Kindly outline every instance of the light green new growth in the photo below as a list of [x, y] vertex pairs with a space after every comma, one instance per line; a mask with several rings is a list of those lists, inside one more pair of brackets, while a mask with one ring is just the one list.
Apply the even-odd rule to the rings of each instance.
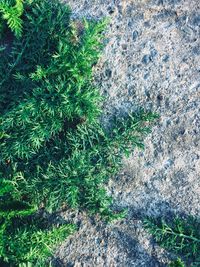
[[14, 1], [9, 0], [1, 0], [0, 7], [0, 13], [1, 17], [2, 17], [0, 21], [1, 27], [2, 29], [4, 20], [6, 21], [8, 26], [15, 35], [17, 37], [21, 37], [22, 33], [22, 21], [21, 17], [23, 13], [24, 8], [23, 7], [23, 0], [15, 0], [15, 3], [14, 5], [13, 3]]

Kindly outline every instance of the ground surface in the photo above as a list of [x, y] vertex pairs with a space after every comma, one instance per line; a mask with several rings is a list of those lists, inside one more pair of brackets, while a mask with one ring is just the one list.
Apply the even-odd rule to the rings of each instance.
[[[200, 4], [199, 0], [87, 0], [70, 0], [66, 2], [72, 6], [74, 17], [88, 17], [99, 18], [110, 16], [111, 20], [107, 35], [107, 43], [103, 56], [96, 69], [96, 82], [108, 99], [104, 106], [106, 116], [115, 112], [122, 112], [140, 106], [159, 112], [161, 116], [160, 120], [146, 140], [146, 146], [145, 151], [136, 151], [128, 160], [124, 160], [124, 167], [119, 176], [110, 181], [109, 189], [115, 199], [116, 207], [128, 207], [128, 219], [110, 226], [93, 221], [82, 214], [72, 215], [81, 228], [75, 235], [59, 248], [57, 256], [65, 266], [96, 266], [115, 267], [143, 266], [147, 267], [166, 266], [170, 256], [153, 243], [152, 239], [142, 227], [141, 219], [147, 215], [158, 216], [170, 216], [175, 213], [200, 216]], [[63, 214], [67, 219], [70, 215]]]

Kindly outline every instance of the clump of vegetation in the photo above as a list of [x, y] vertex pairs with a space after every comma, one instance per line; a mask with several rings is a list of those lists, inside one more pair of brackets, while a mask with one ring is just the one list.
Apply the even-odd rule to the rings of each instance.
[[[170, 251], [176, 255], [182, 258], [182, 259], [188, 266], [195, 267], [200, 266], [200, 223], [196, 218], [190, 217], [187, 219], [177, 218], [177, 217], [169, 222], [160, 219], [154, 220], [156, 219], [146, 219], [144, 223], [145, 226], [148, 230], [154, 237], [156, 241], [162, 247]], [[177, 259], [177, 260], [168, 266], [185, 266], [181, 259]]]
[[65, 224], [58, 226], [51, 225], [48, 221], [37, 214], [37, 208], [29, 206], [27, 202], [17, 200], [17, 195], [14, 195], [13, 187], [10, 182], [1, 179], [0, 184], [0, 262], [1, 266], [17, 266], [20, 264], [34, 264], [34, 266], [47, 266], [47, 257], [52, 256], [53, 249], [75, 231], [75, 226], [71, 224]]
[[1, 151], [1, 175], [13, 184], [15, 193], [20, 200], [26, 199], [29, 204], [38, 206], [42, 203], [44, 207], [54, 210], [60, 207], [65, 203], [72, 207], [79, 207], [103, 214], [108, 212], [110, 201], [103, 186], [106, 180], [119, 170], [123, 153], [130, 153], [135, 146], [142, 146], [143, 137], [150, 131], [147, 123], [155, 119], [156, 115], [144, 112], [128, 115], [124, 118], [113, 118], [113, 130], [106, 130], [99, 122], [102, 97], [98, 91], [93, 85], [92, 68], [97, 62], [102, 49], [102, 33], [105, 27], [105, 22], [91, 22], [83, 21], [81, 29], [76, 22], [70, 21], [70, 13], [69, 8], [58, 1], [36, 0], [31, 4], [25, 5], [23, 35], [20, 39], [15, 39], [12, 44], [12, 51], [7, 55], [3, 49], [0, 68], [1, 81], [0, 85], [1, 91], [0, 105], [1, 119], [0, 127], [1, 139], [0, 147]]
[[0, 245], [1, 247], [0, 254], [4, 262], [8, 262], [10, 266], [18, 266], [19, 263], [25, 263], [29, 262], [37, 266], [46, 266], [48, 257], [52, 256], [55, 246], [59, 245], [63, 241], [71, 234], [75, 231], [75, 226], [70, 224], [61, 225], [58, 227], [53, 226], [48, 229], [44, 220], [42, 228], [41, 226], [41, 220], [37, 219], [37, 225], [35, 221], [31, 222], [27, 217], [20, 220], [20, 219], [15, 217], [9, 223], [1, 225], [0, 232], [1, 241]]
[[[41, 266], [50, 253], [52, 248], [75, 230], [73, 225], [62, 225], [57, 228], [53, 227], [47, 228], [37, 215], [40, 208], [50, 211], [55, 211], [68, 207], [87, 210], [91, 214], [99, 214], [103, 218], [109, 221], [124, 216], [124, 212], [116, 213], [111, 209], [112, 199], [106, 192], [105, 185], [109, 178], [117, 173], [120, 169], [123, 155], [129, 155], [135, 147], [143, 147], [143, 139], [150, 130], [150, 124], [158, 116], [150, 112], [140, 111], [119, 118], [114, 115], [111, 122], [112, 128], [106, 129], [100, 122], [102, 97], [93, 84], [92, 69], [99, 59], [103, 46], [103, 33], [106, 23], [105, 21], [94, 22], [85, 20], [77, 22], [70, 19], [70, 9], [59, 1], [36, 0], [28, 1], [5, 2], [0, 9], [11, 30], [15, 33], [16, 37], [6, 38], [0, 50], [0, 170], [0, 231], [1, 239], [0, 258], [12, 265], [22, 265], [27, 263]], [[4, 27], [3, 37], [8, 33], [8, 28]], [[12, 22], [15, 17], [16, 23]]]

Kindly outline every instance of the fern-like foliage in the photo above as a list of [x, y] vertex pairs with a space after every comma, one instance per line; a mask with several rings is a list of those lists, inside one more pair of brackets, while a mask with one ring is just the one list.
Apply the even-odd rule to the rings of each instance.
[[[176, 255], [181, 257], [187, 263], [186, 267], [187, 266], [195, 267], [200, 266], [200, 222], [196, 219], [192, 217], [185, 219], [179, 218], [177, 217], [169, 222], [162, 220], [147, 219], [143, 222], [145, 226], [148, 230], [154, 237], [156, 241], [160, 245], [164, 248], [172, 252]], [[179, 259], [171, 266], [184, 266]]]
[[128, 115], [122, 119], [112, 118], [113, 130], [107, 130], [100, 124], [99, 119], [101, 108], [102, 97], [97, 89], [93, 86], [92, 67], [97, 62], [103, 47], [103, 32], [105, 28], [105, 21], [93, 22], [81, 21], [82, 31], [75, 22], [70, 22], [70, 9], [58, 1], [34, 0], [24, 12], [24, 29], [22, 38], [14, 41], [12, 51], [8, 56], [3, 51], [0, 64], [0, 107], [0, 148], [1, 152], [0, 163], [0, 174], [13, 184], [14, 191], [20, 201], [26, 199], [31, 205], [39, 207], [42, 203], [50, 210], [56, 210], [64, 204], [76, 208], [88, 209], [91, 213], [98, 212], [106, 218], [116, 216], [111, 213], [110, 206], [112, 202], [111, 197], [107, 196], [104, 184], [108, 178], [119, 170], [123, 154], [129, 155], [135, 146], [143, 147], [143, 138], [150, 131], [147, 125], [158, 116], [149, 112], [140, 112]]
[[24, 215], [21, 219], [12, 218], [12, 220], [0, 223], [0, 256], [4, 263], [9, 263], [9, 266], [19, 266], [19, 264], [27, 263], [28, 262], [34, 266], [48, 266], [48, 257], [53, 255], [53, 249], [75, 231], [75, 226], [70, 224], [62, 225], [58, 227], [52, 226], [47, 229], [47, 222], [41, 221], [36, 221]]
[[14, 1], [2, 0], [0, 4], [0, 14], [2, 15], [2, 19], [6, 21], [8, 26], [15, 35], [17, 37], [21, 37], [22, 33], [22, 21], [21, 17], [23, 13], [24, 8], [23, 4], [23, 0], [15, 0], [15, 4], [10, 3]]
[[103, 217], [113, 216], [109, 206], [112, 204], [112, 198], [107, 196], [104, 186], [110, 176], [115, 174], [120, 170], [123, 152], [125, 151], [128, 156], [136, 146], [142, 146], [142, 138], [151, 130], [143, 125], [155, 118], [154, 114], [142, 112], [138, 114], [133, 114], [123, 119], [114, 119], [114, 128], [107, 132], [100, 124], [96, 122], [92, 124], [84, 123], [79, 125], [56, 137], [44, 147], [39, 150], [40, 157], [34, 156], [25, 163], [23, 173], [18, 173], [13, 180], [16, 185], [16, 192], [22, 194], [27, 190], [27, 196], [30, 196], [30, 201], [37, 205], [42, 202], [45, 203], [46, 209], [55, 210], [64, 203], [74, 208], [86, 208], [93, 213], [99, 212]]
[[116, 214], [112, 209], [112, 197], [108, 195], [105, 186], [109, 178], [120, 171], [123, 155], [129, 156], [135, 147], [143, 148], [143, 139], [150, 131], [150, 125], [158, 116], [150, 112], [140, 111], [126, 115], [120, 118], [113, 116], [110, 123], [111, 128], [105, 128], [100, 122], [103, 98], [93, 83], [93, 67], [97, 62], [101, 54], [103, 46], [103, 34], [106, 24], [105, 20], [97, 22], [84, 20], [79, 22], [70, 20], [70, 9], [58, 0], [35, 0], [24, 2], [23, 25], [23, 35], [19, 38], [14, 38], [10, 52], [3, 46], [0, 50], [0, 177], [0, 200], [1, 232], [2, 240], [0, 257], [14, 265], [26, 263], [36, 264], [36, 254], [43, 260], [47, 253], [52, 240], [60, 236], [64, 237], [65, 228], [51, 232], [39, 227], [36, 220], [30, 222], [30, 218], [35, 218], [40, 207], [52, 212], [68, 207], [87, 210], [90, 214], [98, 214], [108, 221], [124, 217], [125, 211]]
[[34, 207], [29, 206], [28, 202], [16, 201], [17, 197], [14, 192], [12, 184], [6, 180], [0, 180], [0, 264], [7, 263], [11, 266], [17, 266], [20, 264], [30, 265], [34, 264], [34, 266], [48, 266], [47, 258], [52, 255], [53, 248], [65, 239], [67, 236], [75, 231], [75, 226], [70, 224], [61, 225], [60, 227], [53, 226], [48, 229], [47, 230], [49, 222], [39, 218], [36, 213], [37, 209]]

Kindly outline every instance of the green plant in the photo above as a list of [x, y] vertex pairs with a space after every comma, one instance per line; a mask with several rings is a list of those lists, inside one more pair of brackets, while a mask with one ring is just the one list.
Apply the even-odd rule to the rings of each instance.
[[[113, 130], [107, 130], [99, 124], [99, 117], [101, 113], [100, 103], [102, 98], [92, 82], [92, 67], [98, 60], [102, 47], [102, 32], [105, 27], [105, 22], [91, 22], [83, 21], [81, 25], [82, 29], [74, 22], [70, 22], [70, 13], [69, 8], [58, 1], [53, 2], [37, 0], [26, 8], [24, 14], [24, 29], [22, 39], [13, 41], [13, 52], [5, 57], [3, 52], [1, 68], [2, 72], [0, 107], [1, 117], [0, 127], [1, 139], [1, 169], [2, 176], [13, 184], [15, 194], [17, 194], [20, 200], [26, 199], [30, 204], [40, 206], [42, 202], [49, 210], [55, 210], [65, 204], [75, 208], [87, 208], [91, 213], [98, 212], [106, 217], [110, 214], [109, 206], [112, 202], [111, 197], [107, 196], [104, 184], [108, 178], [119, 170], [123, 153], [130, 153], [135, 146], [141, 146], [144, 135], [150, 131], [146, 124], [156, 118], [154, 114], [141, 111], [137, 114], [127, 115], [127, 118], [119, 119], [113, 118]], [[10, 63], [5, 71], [5, 61]]]
[[[25, 263], [19, 264], [19, 267], [35, 267], [35, 264], [33, 264], [29, 262]], [[38, 266], [39, 267], [52, 267], [53, 266], [51, 262], [49, 263], [45, 262], [44, 265], [41, 261]]]
[[38, 217], [36, 208], [29, 206], [26, 202], [18, 201], [16, 195], [14, 194], [13, 187], [7, 180], [0, 180], [0, 259], [2, 263], [9, 263], [10, 266], [21, 264], [34, 264], [34, 266], [47, 266], [47, 258], [52, 255], [53, 248], [64, 240], [70, 234], [74, 232], [76, 226], [68, 224], [57, 227], [48, 227], [48, 222]]
[[10, 0], [1, 0], [0, 7], [0, 13], [2, 16], [1, 22], [0, 20], [2, 31], [3, 29], [3, 24], [4, 20], [6, 21], [8, 26], [15, 35], [17, 37], [21, 37], [22, 33], [22, 21], [21, 17], [23, 13], [23, 0], [15, 0], [15, 2], [15, 4], [13, 4], [14, 1]]
[[185, 265], [179, 257], [178, 259], [174, 261], [169, 264], [169, 267], [185, 267]]
[[[196, 219], [190, 216], [188, 219], [184, 219], [176, 217], [168, 222], [161, 220], [147, 219], [143, 222], [145, 226], [148, 230], [154, 237], [156, 241], [160, 245], [164, 248], [172, 252], [176, 255], [179, 256], [191, 266], [195, 267], [200, 265], [200, 222]], [[181, 260], [177, 260], [172, 266], [184, 266]]]
[[143, 139], [150, 131], [150, 125], [158, 115], [140, 110], [120, 118], [114, 115], [110, 122], [111, 127], [105, 127], [99, 122], [102, 111], [101, 103], [103, 98], [93, 84], [92, 71], [101, 54], [103, 46], [103, 34], [106, 24], [105, 20], [97, 22], [84, 20], [79, 22], [70, 20], [70, 9], [58, 0], [54, 1], [42, 0], [33, 1], [24, 1], [23, 24], [23, 33], [20, 39], [15, 37], [11, 44], [11, 52], [2, 46], [0, 50], [0, 172], [2, 179], [0, 183], [0, 207], [2, 244], [0, 254], [3, 259], [14, 264], [35, 264], [36, 253], [40, 259], [40, 264], [47, 257], [49, 244], [55, 239], [60, 236], [64, 238], [73, 226], [64, 226], [50, 231], [39, 228], [37, 212], [41, 207], [52, 212], [68, 207], [87, 210], [90, 214], [98, 214], [107, 221], [121, 218], [125, 216], [125, 211], [116, 214], [112, 209], [112, 197], [108, 195], [105, 186], [109, 178], [116, 174], [120, 169], [123, 155], [129, 156], [135, 147], [143, 148]]
[[47, 222], [45, 223], [41, 220], [34, 221], [27, 217], [23, 217], [20, 219], [15, 217], [5, 223], [1, 223], [0, 228], [0, 255], [4, 262], [9, 264], [9, 265], [13, 266], [29, 262], [29, 265], [34, 263], [34, 266], [48, 266], [48, 257], [53, 255], [53, 249], [63, 241], [71, 234], [75, 231], [75, 226], [70, 224], [64, 225], [57, 227], [52, 227], [48, 229], [44, 229], [47, 227]]
[[154, 118], [153, 114], [141, 112], [139, 115], [130, 116], [120, 121], [118, 119], [115, 123], [115, 127], [109, 132], [102, 128], [99, 123], [89, 124], [85, 123], [77, 126], [75, 129], [71, 129], [66, 133], [62, 135], [62, 139], [58, 136], [39, 151], [40, 157], [34, 156], [23, 165], [23, 172], [14, 171], [15, 174], [11, 183], [15, 184], [15, 193], [22, 196], [26, 194], [29, 202], [38, 206], [42, 203], [51, 211], [54, 211], [65, 203], [74, 208], [86, 208], [92, 213], [99, 213], [104, 217], [113, 216], [110, 207], [113, 199], [107, 195], [104, 185], [108, 178], [118, 172], [121, 165], [121, 161], [123, 152], [130, 153], [134, 147], [142, 144], [142, 135], [149, 133], [149, 127], [144, 127], [144, 121], [148, 121]]

